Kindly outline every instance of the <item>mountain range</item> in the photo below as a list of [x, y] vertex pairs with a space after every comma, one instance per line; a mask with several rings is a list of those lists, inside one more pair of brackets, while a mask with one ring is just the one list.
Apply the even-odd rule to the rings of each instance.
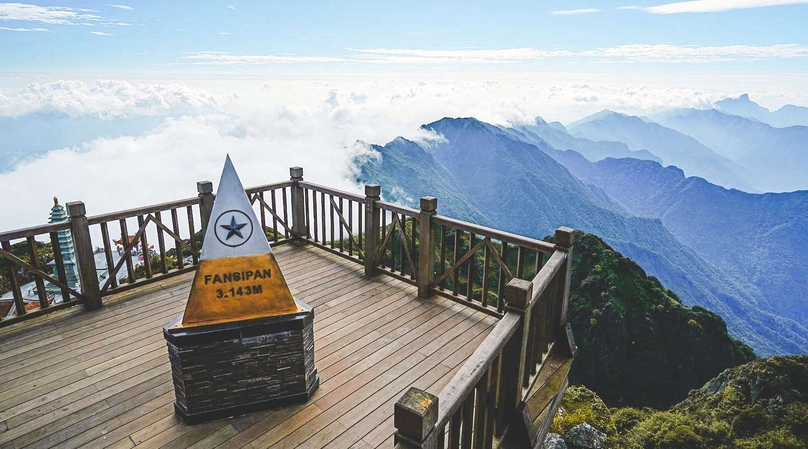
[[[439, 213], [537, 238], [550, 234], [558, 226], [565, 225], [599, 235], [614, 248], [637, 262], [649, 273], [677, 292], [685, 304], [702, 306], [724, 317], [732, 335], [748, 343], [760, 354], [808, 352], [808, 327], [780, 314], [755, 284], [742, 276], [726, 271], [677, 238], [658, 217], [640, 216], [600, 187], [583, 181], [555, 159], [563, 160], [562, 153], [526, 127], [505, 129], [470, 118], [456, 119], [446, 118], [422, 127], [427, 130], [442, 135], [444, 139], [423, 144], [398, 137], [384, 146], [369, 145], [376, 157], [364, 157], [356, 162], [360, 169], [357, 181], [380, 183], [385, 199], [415, 205], [419, 196], [432, 195], [439, 198]], [[656, 130], [658, 136], [676, 136], [638, 118], [641, 124], [628, 120], [635, 129]], [[620, 123], [630, 117], [609, 113], [607, 118]], [[701, 147], [686, 136], [676, 138], [689, 143], [691, 150]], [[661, 167], [657, 162], [642, 159], [640, 162]], [[651, 149], [651, 153], [665, 160], [665, 156]], [[707, 159], [722, 162], [714, 153]], [[572, 135], [584, 123], [571, 128]], [[585, 163], [593, 163], [575, 152]]]
[[786, 105], [773, 112], [755, 102], [750, 100], [748, 94], [744, 94], [737, 98], [728, 98], [715, 103], [716, 108], [729, 114], [735, 115], [752, 119], [765, 123], [775, 127], [787, 127], [797, 125], [808, 126], [808, 108], [806, 107], [791, 105]]
[[570, 135], [566, 128], [558, 122], [549, 123], [538, 116], [533, 123], [524, 124], [515, 123], [510, 127], [500, 127], [507, 132], [514, 131], [522, 134], [528, 138], [535, 135], [540, 138], [531, 140], [531, 143], [540, 144], [548, 144], [557, 149], [577, 151], [590, 161], [598, 161], [609, 157], [614, 158], [630, 158], [652, 160], [662, 164], [663, 160], [644, 149], [633, 151], [625, 143], [581, 138]]
[[693, 137], [675, 130], [641, 118], [611, 111], [603, 111], [570, 124], [568, 128], [571, 135], [598, 141], [616, 141], [623, 142], [633, 151], [644, 149], [662, 159], [664, 165], [674, 165], [682, 169], [689, 176], [698, 176], [716, 184], [745, 191], [758, 191], [755, 178], [750, 171], [718, 153]]
[[663, 224], [678, 240], [697, 251], [700, 256], [723, 271], [747, 280], [754, 285], [770, 310], [808, 326], [808, 316], [805, 305], [808, 301], [808, 244], [808, 191], [785, 193], [752, 194], [723, 188], [696, 177], [687, 177], [677, 167], [663, 167], [655, 162], [632, 159], [607, 159], [592, 163], [571, 150], [557, 153], [556, 158], [578, 178], [601, 189], [636, 216], [661, 220]]
[[[768, 192], [785, 192], [803, 189], [808, 189], [808, 153], [806, 145], [808, 141], [808, 126], [791, 126], [783, 128], [774, 127], [765, 123], [713, 109], [707, 110], [686, 109], [671, 111], [652, 116], [653, 120], [664, 126], [689, 135], [721, 155], [736, 162], [755, 177], [751, 183], [760, 190]], [[689, 175], [697, 175], [684, 170]], [[718, 183], [727, 187], [734, 187], [729, 185]]]

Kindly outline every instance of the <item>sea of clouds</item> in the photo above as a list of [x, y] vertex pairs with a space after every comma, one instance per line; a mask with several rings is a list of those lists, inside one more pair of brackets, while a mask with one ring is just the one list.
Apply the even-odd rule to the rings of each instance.
[[[307, 180], [348, 190], [362, 191], [353, 181], [353, 159], [369, 150], [357, 140], [381, 145], [398, 136], [419, 140], [434, 138], [419, 130], [419, 126], [445, 117], [473, 117], [495, 124], [532, 120], [537, 116], [566, 123], [607, 108], [639, 116], [681, 107], [710, 108], [713, 102], [741, 92], [617, 84], [587, 84], [558, 82], [430, 81], [394, 79], [341, 82], [252, 80], [201, 86], [182, 83], [141, 83], [122, 80], [63, 80], [30, 84], [21, 88], [0, 88], [0, 118], [19, 120], [42, 114], [67, 115], [80, 126], [83, 118], [125, 120], [145, 116], [162, 118], [159, 125], [148, 131], [112, 138], [96, 138], [68, 148], [53, 148], [41, 157], [17, 163], [10, 172], [0, 174], [1, 230], [7, 230], [45, 223], [53, 195], [63, 202], [83, 200], [90, 215], [193, 196], [197, 180], [217, 181], [226, 154], [230, 154], [246, 187], [289, 178], [288, 167], [303, 166]], [[751, 92], [752, 96], [775, 102], [792, 94], [785, 92]]]

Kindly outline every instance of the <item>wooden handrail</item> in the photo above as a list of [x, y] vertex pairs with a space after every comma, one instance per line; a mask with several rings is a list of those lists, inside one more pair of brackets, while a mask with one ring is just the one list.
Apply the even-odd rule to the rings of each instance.
[[65, 221], [61, 222], [52, 223], [29, 227], [0, 233], [0, 241], [6, 241], [15, 240], [48, 233], [70, 229], [70, 225], [69, 221]]
[[556, 251], [532, 280], [533, 288], [533, 294], [527, 307], [531, 307], [538, 301], [540, 297], [555, 278], [556, 274], [562, 269], [567, 259], [567, 253], [560, 251]]
[[453, 377], [439, 395], [439, 408], [436, 428], [443, 428], [463, 404], [466, 399], [511, 338], [519, 328], [521, 316], [514, 313], [506, 313], [496, 326]]
[[293, 181], [283, 181], [274, 183], [246, 188], [245, 191], [248, 196], [256, 193], [263, 192], [285, 188], [293, 185]]
[[554, 253], [557, 248], [555, 245], [542, 241], [475, 224], [436, 214], [433, 218], [433, 224], [443, 225], [463, 231], [487, 237], [516, 245], [550, 254]]
[[[525, 441], [532, 447], [541, 442], [567, 384], [567, 375], [575, 351], [566, 317], [572, 248], [574, 231], [563, 227], [556, 230], [556, 249], [531, 281], [515, 278], [509, 281], [505, 289], [506, 313], [492, 331], [437, 396], [412, 387], [397, 403], [395, 410], [396, 444], [403, 442], [405, 447], [424, 448], [441, 447], [448, 433], [449, 448], [491, 447], [498, 438]], [[535, 418], [544, 411], [547, 416], [534, 427]], [[545, 381], [554, 375], [560, 382], [551, 383]]]
[[130, 209], [87, 217], [88, 223], [90, 225], [113, 221], [140, 216], [162, 211], [166, 211], [171, 209], [184, 207], [197, 204], [201, 201], [198, 196], [185, 199]]
[[324, 186], [306, 181], [300, 181], [299, 184], [301, 186], [308, 189], [347, 199], [361, 203], [365, 203], [365, 197], [361, 195]]
[[376, 206], [383, 210], [400, 214], [408, 216], [414, 218], [418, 216], [419, 212], [418, 210], [404, 206], [399, 205], [383, 201], [376, 201]]

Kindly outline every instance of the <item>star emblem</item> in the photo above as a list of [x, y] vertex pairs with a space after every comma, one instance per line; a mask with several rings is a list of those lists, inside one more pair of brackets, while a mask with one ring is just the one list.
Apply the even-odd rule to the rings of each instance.
[[231, 218], [230, 224], [226, 225], [218, 225], [228, 231], [228, 233], [225, 240], [229, 240], [232, 236], [237, 235], [238, 237], [243, 239], [243, 236], [240, 230], [248, 224], [246, 223], [240, 223], [242, 224], [237, 223], [234, 215]]

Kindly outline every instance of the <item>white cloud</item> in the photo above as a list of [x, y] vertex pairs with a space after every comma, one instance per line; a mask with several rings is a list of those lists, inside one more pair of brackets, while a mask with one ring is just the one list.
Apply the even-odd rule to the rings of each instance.
[[693, 1], [676, 2], [648, 7], [624, 7], [620, 9], [637, 9], [656, 14], [698, 13], [715, 12], [720, 12], [733, 10], [784, 5], [801, 4], [808, 4], [808, 0], [691, 0]]
[[417, 62], [424, 63], [490, 63], [513, 62], [562, 57], [582, 57], [588, 60], [614, 62], [698, 63], [730, 61], [747, 61], [764, 59], [808, 57], [808, 46], [795, 44], [764, 46], [748, 46], [744, 45], [726, 46], [711, 46], [652, 45], [634, 44], [577, 52], [562, 50], [548, 50], [532, 48], [521, 48], [494, 50], [451, 50], [447, 51], [435, 50], [401, 49], [348, 49], [360, 53], [359, 59], [366, 62], [409, 63]]
[[124, 118], [138, 116], [157, 116], [172, 113], [181, 113], [209, 111], [225, 104], [229, 101], [227, 97], [215, 96], [207, 92], [181, 84], [156, 84], [134, 83], [117, 80], [100, 80], [94, 83], [71, 80], [64, 80], [45, 84], [33, 83], [18, 91], [0, 97], [0, 117], [20, 117], [34, 113], [62, 113], [74, 117], [92, 116], [107, 119]]
[[219, 32], [216, 34], [223, 35], [228, 35], [231, 33], [227, 32]]
[[622, 62], [684, 63], [707, 63], [737, 61], [754, 61], [768, 59], [784, 59], [808, 57], [808, 45], [791, 44], [764, 46], [735, 45], [731, 46], [692, 46], [670, 45], [651, 45], [633, 44], [581, 52], [579, 55]]
[[[53, 150], [44, 157], [21, 165], [11, 173], [0, 174], [0, 197], [4, 198], [0, 229], [12, 229], [42, 223], [54, 194], [63, 201], [84, 200], [91, 215], [196, 195], [194, 182], [205, 179], [217, 181], [225, 153], [230, 153], [246, 186], [288, 179], [288, 166], [303, 165], [306, 180], [352, 190], [350, 159], [365, 148], [353, 144], [358, 140], [381, 145], [400, 135], [429, 144], [440, 137], [421, 132], [419, 126], [445, 117], [475, 117], [493, 124], [532, 120], [536, 115], [566, 123], [605, 108], [635, 115], [647, 115], [671, 108], [692, 107], [709, 108], [715, 101], [737, 93], [693, 88], [676, 88], [606, 82], [594, 83], [587, 74], [588, 84], [544, 80], [534, 77], [522, 80], [437, 81], [404, 79], [303, 81], [241, 80], [207, 86], [230, 94], [217, 95], [181, 84], [151, 84], [104, 80], [94, 83], [71, 81], [33, 85], [12, 94], [0, 95], [0, 113], [63, 112], [75, 117], [88, 116], [111, 118], [147, 115], [174, 116], [144, 135], [92, 140], [76, 147]], [[73, 182], [64, 183], [62, 173], [73, 173]], [[779, 96], [794, 98], [794, 93], [778, 92]], [[757, 100], [761, 95], [749, 92]]]
[[496, 63], [569, 56], [575, 53], [563, 50], [550, 50], [531, 48], [516, 48], [492, 50], [434, 50], [412, 49], [387, 49], [383, 48], [357, 49], [348, 48], [348, 50], [359, 53], [359, 59], [365, 62], [382, 63], [394, 62], [407, 63], [453, 63], [457, 62], [464, 63]]
[[13, 28], [0, 26], [0, 30], [8, 31], [21, 32], [53, 32], [52, 30], [44, 28]]
[[575, 15], [584, 14], [597, 13], [602, 11], [594, 8], [583, 8], [581, 9], [565, 10], [551, 11], [551, 15]]
[[232, 10], [236, 10], [237, 8], [235, 6], [231, 5], [227, 5], [227, 8]]
[[228, 65], [256, 65], [306, 63], [369, 63], [373, 64], [394, 63], [436, 64], [459, 63], [505, 63], [531, 59], [540, 59], [570, 55], [574, 54], [570, 52], [525, 48], [494, 50], [429, 50], [407, 49], [349, 49], [348, 50], [358, 53], [358, 55], [347, 57], [313, 56], [281, 55], [237, 55], [226, 52], [194, 52], [188, 54], [183, 58], [197, 60], [199, 64]]
[[575, 62], [610, 63], [708, 63], [738, 61], [754, 61], [768, 59], [784, 59], [808, 57], [808, 45], [796, 44], [785, 44], [765, 46], [734, 45], [726, 46], [705, 46], [632, 44], [577, 52], [565, 50], [530, 48], [516, 48], [489, 50], [441, 50], [377, 48], [361, 49], [346, 48], [355, 54], [345, 57], [281, 55], [238, 55], [225, 52], [194, 52], [186, 54], [183, 58], [193, 60], [195, 64], [226, 65], [259, 65], [305, 63], [403, 64], [507, 64], [556, 58], [563, 58]]
[[349, 61], [348, 59], [331, 57], [309, 57], [289, 55], [235, 55], [225, 52], [192, 52], [182, 58], [193, 60], [195, 64], [224, 65], [258, 65], [279, 64], [302, 63], [343, 62]]
[[130, 11], [134, 10], [134, 8], [130, 6], [121, 4], [109, 4], [106, 6], [109, 6], [113, 8], [116, 8]]
[[[344, 189], [359, 191], [348, 179], [352, 168], [348, 163], [354, 155], [367, 150], [344, 139], [347, 133], [339, 128], [337, 120], [329, 120], [327, 108], [314, 111], [281, 109], [265, 115], [242, 118], [218, 114], [169, 119], [150, 133], [137, 137], [127, 136], [114, 139], [98, 139], [75, 147], [52, 151], [45, 157], [19, 167], [13, 172], [0, 175], [0, 194], [14, 196], [12, 200], [4, 201], [3, 210], [15, 212], [0, 215], [0, 229], [11, 229], [23, 226], [27, 222], [41, 222], [49, 210], [48, 198], [57, 195], [63, 201], [84, 200], [90, 215], [196, 195], [195, 182], [202, 180], [217, 181], [226, 154], [230, 154], [244, 184], [248, 186], [288, 179], [290, 166], [303, 166], [306, 179]], [[74, 170], [75, 178], [69, 184], [59, 180], [61, 174]], [[37, 188], [31, 188], [30, 179], [37, 179]], [[25, 179], [25, 186], [12, 184]], [[111, 189], [128, 194], [111, 194]], [[130, 189], [135, 182], [137, 189]]]
[[0, 21], [28, 21], [52, 24], [75, 25], [92, 25], [86, 22], [91, 22], [100, 21], [102, 17], [91, 13], [96, 12], [94, 10], [57, 6], [41, 6], [29, 4], [15, 3], [0, 3]]
[[103, 32], [97, 31], [90, 31], [90, 34], [102, 36], [112, 36], [115, 34]]

